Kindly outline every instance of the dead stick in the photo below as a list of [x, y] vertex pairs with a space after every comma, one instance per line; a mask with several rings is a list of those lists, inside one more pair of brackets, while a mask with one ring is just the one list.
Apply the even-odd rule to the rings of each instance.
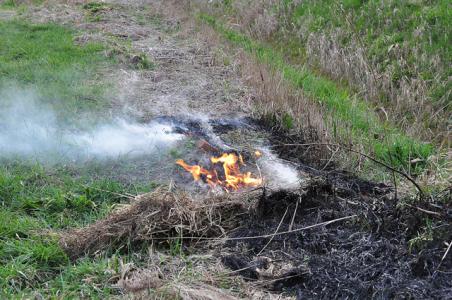
[[[397, 182], [395, 173], [396, 172], [392, 171], [393, 182], [394, 182], [395, 193], [394, 197], [397, 202], [398, 198], [397, 183]], [[393, 161], [391, 153], [389, 151], [389, 155], [391, 162], [392, 165], [393, 163]]]
[[[307, 230], [319, 227], [326, 226], [338, 222], [349, 219], [355, 218], [359, 215], [352, 215], [328, 221], [300, 228], [295, 229], [293, 230], [270, 234], [257, 236], [250, 236], [230, 238], [227, 237], [223, 238], [202, 238], [194, 236], [186, 236], [182, 239], [203, 240], [242, 240], [257, 239], [268, 238], [273, 236], [289, 234], [293, 233]], [[164, 238], [152, 238], [155, 240], [165, 240], [180, 239], [180, 237], [168, 237]]]
[[288, 211], [289, 206], [287, 206], [285, 212], [282, 217], [281, 220], [274, 233], [271, 237], [269, 241], [266, 244], [260, 251], [257, 255], [257, 256], [261, 256], [260, 255], [273, 240], [276, 234], [279, 230], [283, 222]]
[[290, 225], [288, 229], [289, 229], [290, 232], [293, 228], [293, 226], [297, 212], [299, 203], [301, 200], [301, 196], [298, 201], [297, 200], [293, 216], [292, 217]]
[[436, 274], [439, 270], [444, 260], [447, 256], [451, 248], [452, 244], [452, 239], [449, 243], [445, 253], [444, 254], [435, 271], [433, 276], [437, 275]]

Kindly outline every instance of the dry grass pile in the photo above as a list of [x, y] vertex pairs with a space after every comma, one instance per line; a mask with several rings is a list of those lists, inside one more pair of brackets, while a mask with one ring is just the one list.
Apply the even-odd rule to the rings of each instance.
[[220, 196], [194, 200], [186, 194], [181, 192], [173, 192], [157, 188], [154, 192], [138, 196], [131, 204], [124, 207], [106, 217], [87, 227], [66, 232], [61, 235], [60, 244], [73, 260], [86, 254], [91, 254], [116, 245], [139, 242], [148, 241], [164, 242], [171, 238], [184, 237], [221, 237], [227, 230], [235, 227], [242, 213], [247, 212], [246, 201], [236, 201], [230, 196]]

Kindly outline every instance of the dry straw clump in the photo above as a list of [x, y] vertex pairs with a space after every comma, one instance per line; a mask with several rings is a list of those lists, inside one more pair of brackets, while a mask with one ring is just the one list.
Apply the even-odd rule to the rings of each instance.
[[247, 211], [246, 201], [239, 201], [232, 199], [230, 195], [209, 197], [195, 201], [187, 194], [183, 192], [173, 192], [162, 189], [158, 189], [153, 192], [136, 197], [131, 204], [121, 208], [104, 219], [98, 221], [84, 228], [72, 230], [61, 234], [60, 244], [69, 256], [73, 259], [125, 243], [126, 240], [131, 243], [155, 240], [157, 244], [172, 238], [183, 237], [221, 237], [227, 230], [235, 227], [242, 213]]

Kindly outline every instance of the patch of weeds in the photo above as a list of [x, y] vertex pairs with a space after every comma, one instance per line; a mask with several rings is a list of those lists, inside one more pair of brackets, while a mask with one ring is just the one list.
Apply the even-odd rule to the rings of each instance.
[[419, 250], [425, 247], [428, 243], [433, 241], [434, 239], [434, 232], [432, 222], [430, 219], [426, 219], [426, 223], [422, 230], [422, 232], [418, 232], [417, 236], [413, 238], [408, 241], [408, 248], [411, 253], [414, 250]]
[[108, 4], [100, 2], [89, 2], [85, 4], [81, 7], [86, 11], [86, 18], [88, 22], [98, 22], [102, 21], [102, 13], [111, 7]]
[[294, 120], [292, 116], [290, 114], [286, 113], [282, 116], [282, 123], [283, 127], [287, 130], [290, 130], [294, 128]]
[[155, 63], [149, 59], [145, 53], [141, 53], [138, 55], [136, 55], [131, 58], [131, 62], [134, 67], [140, 70], [151, 70], [155, 69]]
[[15, 0], [7, 0], [3, 1], [0, 5], [0, 7], [5, 8], [14, 8], [18, 6], [17, 1]]
[[178, 256], [182, 257], [184, 256], [183, 249], [182, 239], [176, 238], [178, 239], [173, 239], [169, 240], [169, 251], [170, 255], [174, 257]]
[[[26, 5], [22, 2], [24, 1], [12, 0], [5, 0], [0, 3], [0, 7], [7, 8], [18, 8]], [[28, 2], [30, 2], [30, 4], [36, 5], [40, 5], [46, 0], [33, 0]]]
[[182, 153], [177, 149], [172, 149], [169, 151], [169, 155], [174, 159], [178, 159], [182, 157]]
[[43, 293], [52, 297], [56, 296], [65, 298], [92, 297], [104, 298], [115, 293], [115, 291], [109, 281], [109, 279], [120, 271], [114, 259], [99, 257], [94, 259], [86, 258], [80, 260], [77, 264], [69, 266], [57, 277], [51, 281], [47, 288], [42, 289]]
[[86, 10], [91, 14], [96, 14], [108, 8], [108, 7], [106, 3], [98, 2], [88, 2], [83, 5], [82, 8]]

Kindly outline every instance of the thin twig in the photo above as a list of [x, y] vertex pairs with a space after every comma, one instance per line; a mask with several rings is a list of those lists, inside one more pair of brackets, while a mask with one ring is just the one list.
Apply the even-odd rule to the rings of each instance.
[[[398, 196], [397, 183], [395, 173], [396, 172], [392, 171], [392, 175], [393, 179], [395, 192], [394, 197], [396, 201], [398, 200]], [[391, 153], [389, 151], [389, 155], [391, 162], [392, 165], [393, 163], [393, 161]]]
[[300, 196], [297, 202], [296, 203], [296, 204], [293, 216], [292, 217], [291, 222], [288, 229], [290, 231], [292, 230], [295, 219], [297, 212], [299, 203], [301, 200], [301, 196]]
[[442, 217], [441, 213], [436, 212], [424, 209], [420, 207], [415, 206], [408, 204], [406, 205], [413, 208], [415, 208], [420, 211], [425, 213], [439, 217]]
[[288, 211], [289, 206], [287, 206], [285, 212], [282, 217], [281, 220], [274, 233], [271, 237], [269, 241], [266, 244], [260, 251], [257, 255], [258, 257], [263, 252], [272, 241], [276, 234], [279, 230], [285, 218]]
[[416, 187], [420, 194], [420, 198], [423, 198], [425, 194], [424, 193], [422, 189], [416, 181], [410, 176], [406, 173], [396, 169], [393, 167], [367, 154], [363, 153], [362, 152], [339, 144], [329, 143], [307, 143], [303, 144], [299, 143], [295, 143], [291, 144], [282, 144], [285, 146], [310, 146], [315, 145], [336, 146], [346, 150], [360, 155], [372, 161], [385, 167], [390, 170], [399, 174], [406, 178], [408, 180]]
[[447, 256], [451, 248], [452, 244], [452, 239], [449, 243], [445, 253], [444, 254], [435, 271], [433, 276], [437, 275], [436, 274], [439, 270], [444, 260]]
[[[185, 236], [184, 239], [201, 240], [223, 240], [227, 241], [240, 240], [246, 240], [257, 239], [268, 238], [273, 236], [289, 234], [293, 233], [307, 230], [319, 227], [326, 226], [331, 224], [349, 219], [355, 218], [359, 215], [353, 215], [344, 217], [332, 220], [296, 229], [277, 233], [255, 236], [236, 237], [230, 238], [226, 237], [222, 238], [218, 237], [210, 238], [202, 238], [194, 236]], [[180, 239], [180, 237], [167, 237], [163, 238], [151, 238], [157, 240], [165, 240]]]
[[285, 280], [292, 278], [299, 277], [303, 275], [308, 274], [308, 272], [304, 272], [306, 273], [303, 273], [281, 277], [267, 280], [257, 281], [256, 284], [261, 285], [261, 286], [266, 285], [273, 282]]
[[336, 154], [339, 150], [339, 146], [333, 154], [332, 152], [332, 154], [328, 161], [321, 170], [322, 171], [324, 171], [328, 166], [331, 162]]
[[448, 254], [451, 248], [452, 244], [452, 239], [449, 243], [448, 247], [441, 260], [440, 264], [442, 263]]

